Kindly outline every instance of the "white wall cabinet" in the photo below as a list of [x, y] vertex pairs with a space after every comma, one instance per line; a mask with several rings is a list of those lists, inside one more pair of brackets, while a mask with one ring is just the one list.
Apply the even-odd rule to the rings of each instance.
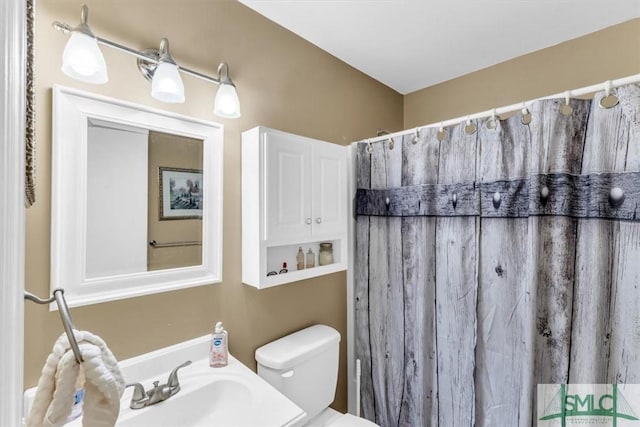
[[[311, 210], [312, 187], [311, 182], [312, 153], [310, 143], [301, 141], [294, 135], [275, 133], [269, 130], [264, 130], [258, 138], [263, 140], [266, 161], [264, 165], [266, 182], [264, 204], [266, 226], [264, 239], [272, 242], [310, 237], [312, 231]], [[254, 145], [251, 140], [249, 151], [259, 147]]]
[[[274, 286], [346, 269], [348, 201], [347, 160], [347, 147], [262, 127], [258, 127], [242, 133], [242, 210], [243, 282], [259, 288]], [[334, 264], [318, 266], [319, 243], [331, 242], [333, 246]], [[306, 255], [310, 248], [315, 255], [315, 267], [297, 270], [296, 259], [298, 248], [302, 248]], [[283, 267], [283, 263], [287, 264], [287, 273], [268, 276], [271, 271], [279, 272]]]

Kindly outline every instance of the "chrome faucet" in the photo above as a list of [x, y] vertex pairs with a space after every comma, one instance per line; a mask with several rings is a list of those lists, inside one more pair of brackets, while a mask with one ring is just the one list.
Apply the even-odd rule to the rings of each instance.
[[136, 382], [137, 383], [130, 383], [125, 386], [127, 388], [131, 386], [134, 387], [134, 392], [131, 400], [130, 407], [132, 409], [139, 409], [147, 406], [149, 400], [144, 388], [141, 384]]
[[188, 360], [172, 370], [166, 384], [160, 385], [158, 380], [153, 382], [153, 388], [147, 391], [144, 388], [140, 383], [130, 383], [125, 386], [128, 387], [130, 386], [134, 387], [134, 391], [130, 405], [130, 409], [140, 409], [157, 403], [163, 401], [176, 394], [180, 391], [180, 385], [178, 379], [178, 370], [191, 364], [192, 362]]

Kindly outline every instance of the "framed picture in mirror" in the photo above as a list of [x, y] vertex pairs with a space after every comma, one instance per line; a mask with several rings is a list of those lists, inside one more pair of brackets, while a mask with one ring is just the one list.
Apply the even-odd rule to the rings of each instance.
[[159, 167], [159, 220], [166, 220], [202, 219], [202, 213], [203, 199], [202, 178], [202, 170], [171, 168], [173, 167]]

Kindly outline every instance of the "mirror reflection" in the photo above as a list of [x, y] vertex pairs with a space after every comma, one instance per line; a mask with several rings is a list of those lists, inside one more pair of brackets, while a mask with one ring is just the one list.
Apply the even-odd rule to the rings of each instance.
[[87, 131], [87, 173], [86, 278], [96, 278], [143, 272], [202, 265], [203, 140], [90, 118]]

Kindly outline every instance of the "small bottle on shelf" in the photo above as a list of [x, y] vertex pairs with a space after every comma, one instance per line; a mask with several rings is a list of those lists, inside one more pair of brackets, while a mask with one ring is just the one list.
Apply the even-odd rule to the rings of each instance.
[[333, 252], [332, 243], [328, 242], [320, 243], [319, 256], [319, 266], [331, 264], [334, 262], [333, 256]]
[[301, 247], [299, 247], [297, 253], [296, 258], [297, 266], [297, 270], [301, 270], [305, 268], [305, 264], [304, 253]]
[[315, 267], [315, 255], [313, 251], [309, 248], [307, 253], [306, 256], [306, 268], [311, 268]]
[[287, 263], [285, 262], [283, 262], [282, 268], [279, 272], [279, 274], [283, 274], [288, 272], [287, 265]]

